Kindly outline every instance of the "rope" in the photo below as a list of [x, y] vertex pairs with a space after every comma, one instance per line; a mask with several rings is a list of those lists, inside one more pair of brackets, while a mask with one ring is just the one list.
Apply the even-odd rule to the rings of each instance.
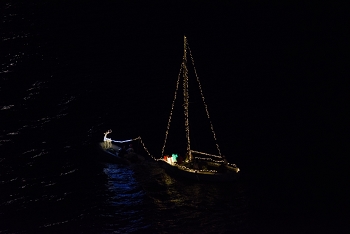
[[162, 159], [157, 159], [151, 154], [150, 153], [146, 147], [141, 137], [139, 135], [138, 140], [139, 138], [140, 142], [142, 145], [145, 151], [147, 152], [148, 156], [150, 156], [153, 160], [157, 161]]

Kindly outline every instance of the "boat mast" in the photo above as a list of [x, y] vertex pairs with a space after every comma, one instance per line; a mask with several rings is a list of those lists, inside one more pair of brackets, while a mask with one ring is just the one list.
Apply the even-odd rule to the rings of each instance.
[[187, 51], [187, 39], [185, 35], [184, 38], [184, 48], [183, 65], [182, 63], [183, 71], [183, 85], [184, 103], [184, 107], [185, 123], [185, 127], [187, 142], [186, 156], [191, 162], [192, 158], [190, 147], [190, 143], [189, 124], [189, 112], [188, 114], [189, 106], [189, 102], [188, 83], [188, 79], [187, 60], [187, 55], [186, 57]]

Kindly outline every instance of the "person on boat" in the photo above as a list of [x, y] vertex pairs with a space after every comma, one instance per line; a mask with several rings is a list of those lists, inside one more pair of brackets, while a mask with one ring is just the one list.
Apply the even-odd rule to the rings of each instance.
[[104, 142], [105, 148], [111, 148], [112, 146], [112, 142], [111, 138], [107, 138], [107, 135], [113, 131], [111, 129], [109, 130], [108, 131], [104, 133]]

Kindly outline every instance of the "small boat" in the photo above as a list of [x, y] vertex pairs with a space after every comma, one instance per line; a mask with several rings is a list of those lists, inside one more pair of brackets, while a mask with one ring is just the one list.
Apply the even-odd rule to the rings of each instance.
[[138, 138], [121, 141], [116, 141], [109, 138], [107, 138], [107, 135], [112, 132], [112, 130], [108, 130], [108, 131], [104, 133], [104, 141], [99, 143], [99, 151], [101, 152], [101, 156], [102, 156], [101, 160], [104, 161], [121, 164], [129, 165], [133, 163], [138, 163], [144, 161], [144, 157], [135, 153], [131, 146], [127, 149], [123, 147], [117, 145], [114, 143], [118, 143], [122, 144], [128, 142], [134, 141], [140, 139]]
[[126, 158], [119, 156], [119, 150], [122, 148], [114, 144], [110, 144], [112, 145], [108, 147], [106, 147], [106, 142], [100, 142], [99, 145], [99, 150], [101, 153], [101, 161], [109, 162], [114, 163], [129, 165], [131, 163]]
[[[225, 157], [221, 153], [212, 124], [199, 79], [194, 65], [194, 61], [188, 43], [186, 36], [184, 36], [184, 53], [179, 76], [177, 81], [175, 94], [173, 100], [165, 136], [164, 144], [162, 150], [162, 158], [158, 159], [157, 160], [166, 172], [175, 176], [198, 181], [230, 181], [237, 180], [240, 170], [235, 164], [228, 163]], [[187, 50], [189, 52], [197, 81], [207, 116], [208, 117], [215, 144], [218, 152], [218, 155], [211, 154], [193, 150], [191, 148], [189, 118], [189, 100], [187, 58]], [[187, 142], [187, 146], [185, 151], [185, 160], [179, 160], [178, 155], [172, 153], [164, 154], [167, 141], [172, 115], [180, 81], [182, 81], [183, 95], [184, 104], [183, 102], [185, 121], [185, 130]]]

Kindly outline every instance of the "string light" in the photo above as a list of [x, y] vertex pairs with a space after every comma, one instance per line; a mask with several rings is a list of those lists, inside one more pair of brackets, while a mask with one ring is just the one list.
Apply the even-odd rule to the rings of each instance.
[[197, 151], [191, 150], [191, 153], [195, 153], [205, 155], [214, 157], [218, 158], [222, 158], [222, 156], [219, 156], [207, 153]]
[[[151, 154], [150, 153], [146, 147], [140, 135], [139, 137], [128, 140], [122, 141], [117, 141], [120, 142], [127, 142], [136, 140], [140, 140], [140, 142], [144, 149], [147, 153], [153, 160], [158, 161], [162, 161], [167, 163], [171, 165], [172, 166], [179, 168], [181, 170], [193, 173], [214, 174], [219, 172], [217, 170], [199, 169], [194, 169], [187, 167], [183, 165], [179, 165], [174, 163], [170, 163], [162, 158], [158, 159], [156, 158]], [[224, 162], [222, 159], [222, 161], [214, 160], [210, 158], [207, 158], [195, 157], [195, 159], [199, 159], [209, 161], [220, 164]], [[232, 164], [228, 163], [227, 165], [231, 167], [237, 174], [240, 170], [235, 164]], [[191, 152], [196, 153], [204, 154], [210, 156], [214, 156], [218, 157], [218, 156], [205, 153], [191, 150]]]
[[[217, 142], [216, 136], [205, 99], [200, 81], [194, 64], [194, 60], [186, 37], [184, 35], [184, 52], [183, 59], [178, 76], [176, 87], [167, 125], [165, 134], [164, 143], [162, 148], [161, 155], [164, 155], [164, 152], [168, 137], [171, 122], [175, 103], [180, 82], [181, 74], [183, 78], [183, 90], [184, 102], [185, 130], [186, 132], [187, 144], [186, 154], [189, 158], [191, 162], [192, 158], [193, 160], [192, 153], [210, 156], [205, 158], [201, 157], [195, 157], [193, 158], [220, 164], [224, 163], [223, 157], [221, 154], [220, 148]], [[215, 155], [193, 150], [190, 149], [189, 117], [188, 111], [189, 109], [189, 91], [188, 72], [186, 64], [187, 62], [187, 48], [189, 52], [199, 88], [201, 96], [210, 125], [211, 129], [214, 139], [219, 155]], [[184, 165], [180, 165], [173, 163], [167, 161], [162, 158], [156, 158], [149, 152], [140, 136], [133, 139], [123, 141], [119, 141], [111, 140], [114, 142], [122, 143], [136, 140], [140, 140], [142, 146], [147, 153], [153, 160], [158, 161], [162, 161], [170, 165], [178, 168], [185, 171], [195, 173], [219, 173], [215, 170], [199, 169], [194, 169], [187, 167]], [[227, 163], [226, 165], [237, 173], [241, 170], [234, 164]], [[215, 160], [208, 157], [218, 158], [222, 160]]]
[[196, 77], [199, 87], [199, 88], [203, 102], [206, 111], [207, 117], [209, 120], [211, 128], [215, 142], [216, 146], [220, 156], [221, 156], [221, 153], [219, 145], [218, 146], [216, 135], [214, 130], [213, 125], [211, 121], [207, 105], [205, 101], [204, 95], [203, 92], [199, 78], [199, 75], [198, 77], [197, 72], [194, 64], [194, 60], [189, 46], [187, 41], [186, 40], [187, 45], [190, 55], [192, 63]]
[[167, 140], [168, 135], [171, 121], [174, 107], [177, 95], [179, 85], [181, 74], [183, 64], [181, 64], [180, 70], [179, 72], [177, 81], [176, 86], [175, 92], [173, 100], [169, 117], [166, 131], [165, 136], [164, 143], [162, 148], [161, 155], [164, 155], [164, 151]]
[[140, 135], [139, 137], [140, 143], [141, 143], [144, 149], [147, 153], [153, 160], [158, 161], [162, 159], [157, 159], [151, 154], [150, 153], [146, 147]]
[[195, 159], [206, 160], [206, 161], [210, 161], [218, 163], [223, 163], [224, 161], [225, 160], [220, 160], [220, 161], [218, 160], [214, 160], [210, 158], [195, 157]]
[[121, 141], [111, 140], [112, 142], [121, 143], [129, 142], [134, 141], [140, 139], [140, 137], [137, 137], [137, 138], [126, 140]]
[[[215, 170], [201, 169], [194, 169], [187, 167], [183, 165], [179, 165], [174, 163], [170, 163], [162, 158], [158, 159], [153, 156], [148, 150], [145, 145], [141, 137], [142, 136], [137, 137], [132, 139], [120, 141], [112, 140], [114, 142], [121, 143], [128, 142], [132, 141], [139, 140], [145, 151], [154, 161], [162, 161], [167, 163], [182, 170], [193, 173], [210, 173], [210, 174], [214, 173], [218, 173], [219, 172]], [[206, 158], [196, 157], [194, 158], [197, 159], [209, 161], [220, 164], [224, 162], [222, 159], [222, 161], [214, 160], [210, 158]], [[205, 153], [197, 151], [190, 150], [191, 153], [203, 154], [209, 156], [218, 157], [220, 156]], [[232, 164], [228, 163], [227, 165], [231, 166], [236, 172], [237, 173], [241, 170], [234, 164]]]
[[187, 145], [186, 154], [189, 158], [189, 160], [192, 160], [192, 158], [190, 150], [190, 142], [189, 123], [189, 112], [188, 114], [189, 106], [189, 95], [188, 88], [189, 90], [188, 81], [188, 72], [186, 64], [187, 64], [187, 50], [186, 46], [187, 44], [187, 39], [185, 35], [184, 38], [184, 47], [183, 66], [183, 84], [184, 104], [184, 108], [185, 124], [185, 128], [187, 141]]
[[[185, 127], [187, 143], [186, 155], [188, 156], [190, 161], [193, 160], [192, 153], [195, 153], [222, 159], [219, 161], [211, 159], [195, 157], [195, 158], [209, 160], [215, 162], [224, 162], [223, 158], [222, 158], [220, 148], [218, 144], [215, 132], [210, 117], [208, 109], [203, 92], [199, 78], [194, 64], [194, 60], [187, 40], [186, 36], [184, 36], [184, 52], [183, 59], [178, 76], [175, 92], [168, 121], [165, 137], [164, 143], [162, 148], [161, 155], [164, 155], [164, 151], [170, 127], [171, 121], [172, 116], [177, 95], [180, 79], [181, 73], [183, 78], [183, 87], [184, 105]], [[210, 123], [211, 131], [212, 131], [217, 150], [218, 150], [219, 156], [191, 150], [190, 147], [189, 119], [189, 91], [188, 72], [186, 64], [187, 64], [187, 48], [190, 54], [191, 60], [194, 70], [199, 88], [206, 113]], [[190, 170], [189, 168], [182, 166], [188, 170]], [[162, 160], [166, 162], [168, 161]]]

